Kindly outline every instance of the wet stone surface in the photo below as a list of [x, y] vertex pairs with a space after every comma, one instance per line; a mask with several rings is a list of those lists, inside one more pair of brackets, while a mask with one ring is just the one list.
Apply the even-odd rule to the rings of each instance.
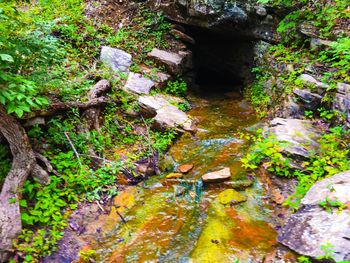
[[[241, 167], [239, 159], [247, 150], [249, 143], [237, 137], [236, 133], [258, 124], [252, 109], [238, 96], [216, 96], [210, 94], [206, 96], [198, 96], [189, 98], [195, 107], [188, 113], [199, 121], [197, 134], [184, 133], [169, 150], [167, 157], [174, 165], [159, 176], [153, 177], [126, 192], [122, 192], [113, 201], [110, 213], [97, 216], [98, 220], [87, 225], [87, 229], [95, 229], [95, 235], [74, 235], [75, 239], [84, 241], [84, 249], [93, 249], [96, 253], [95, 262], [237, 262], [288, 262], [295, 262], [291, 256], [277, 244], [277, 234], [270, 194], [265, 188], [267, 184], [258, 176], [247, 175]], [[200, 179], [204, 174], [228, 168], [231, 176], [224, 182], [206, 184]], [[193, 167], [180, 174], [177, 169], [189, 164]]]

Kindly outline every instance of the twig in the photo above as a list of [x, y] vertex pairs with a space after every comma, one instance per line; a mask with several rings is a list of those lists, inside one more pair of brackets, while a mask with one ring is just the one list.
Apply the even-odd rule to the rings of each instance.
[[64, 132], [65, 135], [67, 139], [75, 154], [78, 160], [80, 167], [82, 167], [82, 163], [81, 162], [80, 157], [76, 149], [69, 136], [67, 132]]
[[124, 217], [120, 214], [118, 210], [116, 210], [116, 212], [123, 222], [125, 225], [127, 223]]
[[104, 214], [105, 212], [105, 211], [98, 201], [96, 201], [96, 203], [102, 211]]

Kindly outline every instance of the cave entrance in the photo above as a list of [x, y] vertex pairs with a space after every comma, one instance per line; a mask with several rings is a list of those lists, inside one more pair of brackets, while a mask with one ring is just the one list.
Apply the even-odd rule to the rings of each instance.
[[194, 38], [195, 44], [189, 45], [193, 53], [194, 75], [193, 83], [196, 89], [213, 91], [216, 92], [237, 91], [241, 92], [244, 86], [252, 82], [253, 76], [251, 72], [254, 62], [254, 51], [255, 43], [253, 40], [244, 38], [239, 36], [231, 37], [217, 32], [213, 32], [207, 29], [189, 27], [185, 29], [189, 35]]

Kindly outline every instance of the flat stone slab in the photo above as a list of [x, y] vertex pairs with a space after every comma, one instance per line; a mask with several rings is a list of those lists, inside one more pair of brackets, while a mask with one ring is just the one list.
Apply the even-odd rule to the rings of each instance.
[[160, 95], [156, 96], [139, 96], [138, 102], [141, 108], [141, 114], [150, 117], [154, 117], [154, 128], [159, 130], [174, 129], [179, 129], [192, 132], [197, 131], [193, 120], [189, 118], [187, 114], [179, 109], [175, 106], [170, 103], [172, 97], [168, 97]]
[[204, 174], [202, 177], [202, 180], [205, 182], [221, 182], [229, 179], [231, 176], [230, 168], [227, 167], [220, 170]]
[[118, 71], [124, 73], [129, 73], [129, 68], [131, 64], [132, 60], [132, 56], [128, 53], [122, 50], [106, 46], [103, 46], [101, 50], [100, 59], [104, 64], [105, 65], [109, 67], [114, 71]]
[[186, 65], [186, 58], [191, 54], [184, 52], [180, 53], [176, 53], [158, 49], [154, 48], [149, 54], [148, 52], [148, 57], [149, 57], [162, 64], [164, 64], [171, 73], [180, 73]]
[[194, 165], [192, 164], [182, 164], [184, 165], [180, 165], [177, 170], [182, 173], [187, 173], [191, 171], [193, 169]]
[[154, 119], [155, 121], [155, 127], [159, 129], [159, 130], [168, 129], [173, 129], [180, 128], [186, 131], [190, 131], [191, 132], [196, 130], [195, 127], [194, 122], [190, 119], [186, 113], [180, 110], [175, 106], [171, 105], [169, 105], [169, 106], [161, 108], [157, 111], [157, 114]]
[[126, 83], [124, 87], [124, 88], [126, 91], [130, 91], [137, 94], [149, 94], [153, 86], [154, 88], [154, 83], [153, 81], [142, 76], [141, 74], [130, 72]]
[[333, 211], [327, 211], [319, 205], [319, 201], [332, 200], [338, 200], [345, 204], [349, 204], [350, 200], [350, 170], [333, 176], [315, 183], [302, 200], [302, 205], [300, 209], [289, 217], [281, 229], [278, 238], [279, 242], [300, 254], [315, 258], [324, 256], [325, 253], [320, 246], [330, 244], [335, 252], [330, 254], [336, 262], [350, 260], [350, 212], [348, 207], [340, 211], [336, 208], [331, 208]]
[[277, 141], [285, 143], [283, 148], [283, 152], [287, 154], [305, 157], [309, 157], [310, 151], [317, 151], [319, 147], [317, 140], [320, 135], [311, 121], [302, 120], [296, 119], [290, 119], [274, 118], [270, 123], [268, 130], [268, 134], [274, 136]]

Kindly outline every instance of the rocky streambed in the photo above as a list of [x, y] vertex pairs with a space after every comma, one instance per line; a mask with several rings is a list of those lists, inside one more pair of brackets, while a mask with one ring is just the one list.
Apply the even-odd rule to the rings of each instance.
[[198, 130], [196, 134], [186, 133], [172, 146], [161, 164], [163, 171], [159, 176], [152, 177], [137, 186], [128, 186], [111, 202], [110, 207], [101, 208], [97, 206], [81, 207], [70, 220], [70, 226], [61, 242], [61, 249], [46, 262], [70, 262], [77, 260], [80, 249], [80, 260], [86, 254], [93, 253], [92, 258], [98, 262], [277, 262], [295, 262], [294, 254], [277, 243], [277, 231], [285, 217], [286, 211], [276, 206], [288, 189], [279, 189], [273, 181], [262, 173], [259, 176], [248, 174], [241, 168], [240, 157], [248, 150], [249, 142], [239, 136], [239, 132], [247, 132], [258, 128], [259, 124], [254, 112], [238, 93], [224, 94], [201, 94], [190, 97], [194, 107], [189, 113], [198, 123]]

